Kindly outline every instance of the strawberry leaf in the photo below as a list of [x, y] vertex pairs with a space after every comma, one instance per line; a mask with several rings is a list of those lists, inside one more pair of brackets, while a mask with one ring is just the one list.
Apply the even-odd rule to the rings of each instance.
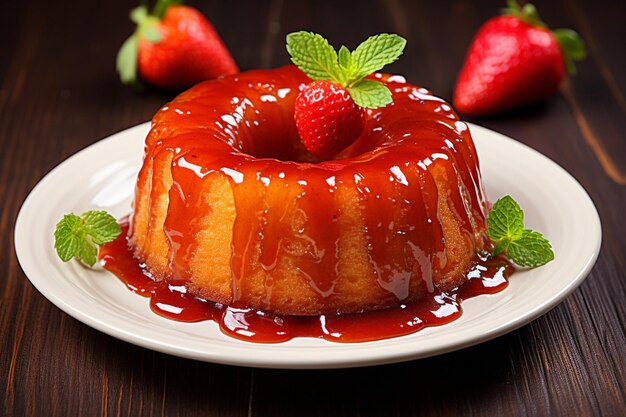
[[345, 86], [345, 81], [340, 67], [338, 61], [338, 57], [334, 48], [321, 35], [303, 31], [287, 34], [287, 50], [291, 56], [291, 60], [308, 76], [314, 80], [330, 80]]
[[521, 12], [521, 8], [517, 0], [507, 0], [507, 8], [503, 10], [505, 10], [516, 11]]
[[147, 7], [142, 5], [135, 8], [130, 12], [130, 20], [134, 22], [134, 23], [138, 25], [142, 23], [148, 16], [148, 11]]
[[136, 33], [127, 39], [119, 50], [116, 60], [117, 71], [123, 84], [134, 84], [137, 80], [138, 49], [138, 37]]
[[525, 19], [529, 24], [537, 26], [541, 26], [545, 27], [546, 26], [541, 19], [535, 6], [530, 3], [526, 3], [522, 8], [522, 13]]
[[183, 0], [157, 0], [157, 1], [154, 7], [151, 15], [159, 19], [161, 19], [164, 15], [170, 5], [175, 5], [184, 3], [183, 2]]
[[146, 23], [139, 26], [139, 32], [141, 37], [152, 43], [159, 43], [162, 39], [162, 34], [158, 31], [157, 26], [155, 22], [151, 22], [147, 20]]
[[358, 70], [356, 77], [356, 81], [372, 73], [380, 70], [384, 67], [394, 62], [401, 56], [406, 45], [406, 40], [398, 35], [392, 34], [379, 34], [369, 38], [358, 46], [351, 55]]
[[143, 5], [137, 7], [130, 12], [130, 19], [137, 24], [136, 34], [137, 32], [141, 38], [153, 43], [157, 43], [161, 41], [162, 37], [156, 26], [160, 23], [160, 18], [158, 18], [148, 14], [147, 6]]
[[391, 93], [388, 87], [377, 81], [371, 80], [362, 80], [350, 87], [348, 87], [348, 91], [354, 101], [359, 107], [368, 108], [376, 108], [383, 107], [389, 104], [393, 101]]
[[586, 45], [582, 38], [574, 31], [570, 29], [557, 29], [552, 32], [562, 52], [568, 72], [573, 75], [576, 71], [574, 61], [584, 60], [587, 55]]
[[527, 3], [522, 7], [519, 4], [517, 0], [507, 0], [507, 8], [503, 9], [502, 12], [505, 15], [512, 16], [517, 18], [531, 25], [546, 28], [546, 24], [542, 21], [535, 6], [533, 4]]

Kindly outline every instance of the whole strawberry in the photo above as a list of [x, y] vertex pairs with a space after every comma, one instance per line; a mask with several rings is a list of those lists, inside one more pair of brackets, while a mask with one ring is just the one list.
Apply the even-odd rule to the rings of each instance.
[[145, 4], [131, 11], [131, 18], [137, 25], [137, 31], [127, 39], [118, 53], [117, 68], [123, 83], [132, 84], [136, 82], [138, 77], [150, 84], [159, 88], [175, 90], [184, 89], [204, 80], [213, 79], [225, 74], [238, 73], [238, 67], [211, 23], [195, 8], [176, 4], [176, 0], [157, 0], [151, 14]]
[[398, 59], [406, 44], [406, 40], [395, 34], [383, 34], [370, 37], [351, 52], [343, 45], [338, 52], [320, 35], [307, 32], [296, 32], [287, 35], [287, 48], [293, 62], [308, 76], [315, 81], [302, 88], [296, 100], [294, 111], [295, 122], [302, 141], [310, 153], [323, 160], [331, 158], [354, 142], [362, 133], [365, 122], [365, 108], [376, 108], [385, 106], [393, 101], [390, 90], [380, 82], [364, 78]]
[[295, 121], [302, 140], [309, 152], [323, 160], [333, 156], [353, 143], [362, 133], [364, 126], [364, 111], [354, 101], [347, 90], [340, 85], [327, 81], [315, 81], [304, 88], [296, 99], [295, 108]]
[[572, 61], [584, 59], [586, 55], [584, 42], [576, 33], [568, 29], [559, 29], [551, 32], [540, 19], [534, 6], [528, 3], [522, 8], [513, 0], [504, 11], [504, 15], [492, 18], [481, 27], [473, 40], [461, 70], [454, 90], [453, 103], [459, 112], [472, 116], [482, 116], [506, 111], [531, 104], [546, 98], [555, 93], [566, 75], [566, 70], [572, 73], [575, 69]]

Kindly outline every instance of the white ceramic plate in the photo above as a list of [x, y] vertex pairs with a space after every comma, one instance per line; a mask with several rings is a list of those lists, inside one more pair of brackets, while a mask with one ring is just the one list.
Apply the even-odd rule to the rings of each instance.
[[152, 313], [146, 299], [130, 292], [117, 278], [102, 269], [88, 270], [75, 262], [61, 263], [53, 248], [53, 232], [57, 221], [67, 212], [80, 213], [89, 209], [105, 209], [120, 217], [129, 213], [136, 175], [141, 163], [144, 140], [150, 125], [145, 123], [102, 140], [67, 159], [43, 178], [26, 199], [18, 217], [15, 232], [16, 253], [23, 270], [35, 287], [56, 306], [87, 325], [127, 342], [173, 355], [205, 361], [245, 366], [280, 368], [333, 368], [362, 366], [403, 361], [431, 356], [477, 344], [514, 330], [547, 312], [570, 294], [585, 278], [596, 260], [601, 242], [601, 226], [595, 207], [585, 191], [574, 178], [552, 161], [528, 147], [502, 135], [475, 125], [470, 126], [480, 154], [483, 176], [491, 201], [510, 193], [525, 210], [527, 227], [543, 232], [553, 244], [556, 260], [541, 268], [515, 272], [508, 288], [497, 294], [476, 297], [463, 302], [464, 315], [451, 324], [426, 329], [411, 335], [380, 341], [351, 344], [339, 344], [313, 338], [298, 338], [281, 344], [258, 344], [236, 340], [222, 334], [214, 322], [205, 322], [190, 324], [167, 320]]

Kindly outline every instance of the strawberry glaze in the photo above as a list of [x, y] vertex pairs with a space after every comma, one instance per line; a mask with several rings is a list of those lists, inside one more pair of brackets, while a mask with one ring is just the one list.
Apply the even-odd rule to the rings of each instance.
[[153, 312], [163, 317], [182, 322], [212, 321], [217, 323], [223, 333], [241, 340], [260, 343], [275, 343], [287, 341], [295, 337], [314, 337], [336, 342], [360, 342], [378, 340], [411, 334], [428, 327], [443, 325], [455, 320], [462, 315], [461, 301], [478, 295], [497, 293], [507, 287], [513, 268], [504, 258], [480, 259], [468, 273], [465, 284], [448, 292], [432, 292], [421, 300], [391, 309], [372, 311], [356, 314], [329, 314], [317, 316], [276, 316], [252, 309], [231, 307], [197, 298], [187, 292], [184, 285], [177, 285], [163, 281], [155, 281], [147, 270], [140, 265], [129, 249], [126, 235], [129, 225], [126, 219], [121, 224], [123, 232], [115, 241], [101, 246], [99, 256], [102, 265], [117, 276], [130, 290], [144, 297], [150, 298], [150, 306]]
[[[447, 197], [462, 222], [462, 233], [473, 241], [484, 239], [485, 207], [477, 156], [467, 125], [460, 121], [449, 105], [426, 90], [406, 83], [403, 77], [377, 74], [372, 77], [388, 85], [395, 101], [387, 107], [368, 111], [364, 133], [334, 160], [317, 162], [308, 154], [299, 140], [293, 117], [294, 102], [300, 88], [310, 80], [292, 65], [278, 69], [250, 71], [215, 81], [200, 84], [184, 93], [160, 110], [153, 120], [153, 127], [146, 141], [146, 157], [155, 160], [162, 151], [172, 154], [173, 185], [169, 193], [169, 206], [164, 228], [169, 241], [169, 272], [166, 278], [171, 286], [182, 286], [189, 278], [189, 260], [197, 244], [196, 208], [200, 202], [203, 179], [210, 175], [224, 175], [232, 185], [237, 215], [232, 238], [232, 309], [206, 309], [208, 316], [196, 317], [219, 320], [227, 333], [242, 334], [227, 326], [246, 316], [245, 320], [267, 322], [260, 314], [242, 313], [234, 308], [245, 309], [246, 275], [258, 260], [251, 257], [248, 248], [259, 240], [262, 248], [260, 264], [267, 271], [272, 271], [289, 246], [284, 235], [307, 247], [307, 255], [301, 257], [300, 272], [318, 295], [321, 303], [333, 296], [338, 266], [337, 188], [344, 185], [356, 190], [363, 211], [365, 232], [369, 245], [369, 259], [380, 286], [401, 304], [415, 283], [426, 292], [434, 292], [433, 272], [443, 269], [448, 261], [437, 205], [437, 188], [428, 166], [441, 159], [452, 162], [441, 164], [449, 179], [459, 181], [458, 190]], [[404, 326], [373, 337], [363, 335], [365, 324], [349, 332], [346, 319], [339, 317], [331, 320], [340, 328], [341, 340], [350, 341], [389, 337], [414, 331]], [[154, 306], [159, 297], [178, 297], [186, 301], [191, 295], [166, 295], [166, 284], [148, 283], [146, 288], [117, 267], [123, 281], [133, 283], [152, 294], [152, 307], [161, 314], [168, 315]], [[320, 317], [296, 322], [316, 322], [305, 330], [289, 330], [273, 338], [263, 331], [252, 340], [279, 341], [299, 335], [312, 335], [319, 330]], [[305, 221], [298, 236], [282, 219], [288, 213], [304, 213]], [[272, 281], [266, 281], [265, 304], [272, 306]], [[280, 208], [267, 205], [268, 198], [284, 202]], [[145, 163], [139, 179], [149, 174]], [[389, 317], [387, 313], [373, 313], [367, 317], [378, 315]], [[429, 321], [419, 313], [420, 321]], [[330, 332], [322, 337], [333, 339]]]

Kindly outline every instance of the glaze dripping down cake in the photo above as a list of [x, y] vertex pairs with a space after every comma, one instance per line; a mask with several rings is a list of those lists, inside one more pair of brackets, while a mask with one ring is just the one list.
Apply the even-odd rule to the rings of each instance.
[[447, 103], [426, 90], [407, 83], [403, 77], [377, 74], [372, 76], [390, 87], [394, 102], [384, 108], [367, 110], [365, 130], [358, 140], [332, 160], [317, 162], [300, 142], [294, 121], [293, 109], [298, 90], [311, 80], [293, 65], [277, 69], [250, 71], [197, 85], [162, 108], [155, 116], [146, 143], [144, 162], [138, 177], [129, 240], [133, 253], [157, 280], [167, 280], [177, 285], [184, 284], [192, 294], [219, 303], [288, 315], [314, 315], [333, 312], [350, 313], [395, 306], [416, 300], [435, 289], [448, 290], [463, 283], [479, 252], [487, 246], [485, 218], [486, 207], [476, 151], [469, 130]]

